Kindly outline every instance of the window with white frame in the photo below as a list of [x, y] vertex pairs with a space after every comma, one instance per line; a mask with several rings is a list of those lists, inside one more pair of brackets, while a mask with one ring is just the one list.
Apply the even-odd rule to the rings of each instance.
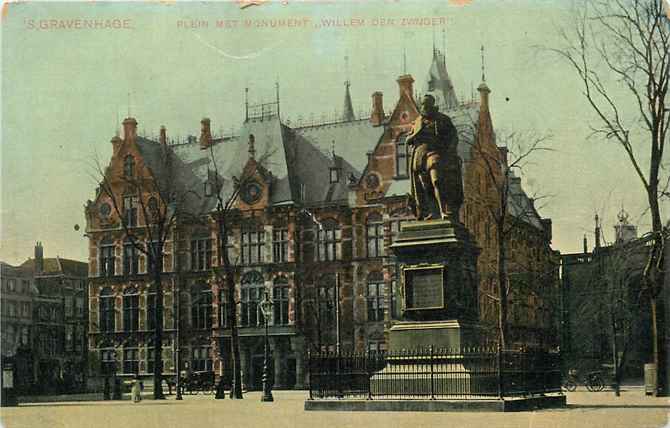
[[373, 272], [368, 275], [366, 294], [368, 321], [383, 321], [385, 308], [384, 285], [383, 276], [381, 272]]
[[289, 321], [289, 291], [288, 278], [282, 276], [275, 279], [273, 285], [273, 319], [274, 325], [288, 325]]
[[250, 224], [243, 228], [241, 232], [241, 249], [242, 253], [241, 262], [245, 265], [262, 263], [264, 254], [265, 235], [262, 227], [252, 224]]
[[338, 260], [340, 256], [338, 249], [339, 244], [341, 240], [341, 230], [339, 224], [333, 219], [325, 219], [317, 229], [317, 257], [319, 261], [329, 261]]
[[241, 326], [248, 327], [263, 326], [263, 317], [261, 313], [259, 304], [263, 297], [265, 291], [264, 289], [263, 278], [260, 272], [256, 271], [249, 271], [243, 277], [241, 283]]
[[366, 223], [367, 256], [372, 258], [375, 257], [380, 257], [384, 256], [384, 228], [382, 216], [377, 213], [373, 213], [368, 216]]
[[207, 270], [211, 268], [212, 254], [212, 239], [208, 238], [199, 238], [191, 240], [191, 269], [197, 271]]
[[194, 287], [191, 293], [191, 317], [192, 327], [195, 329], [210, 329], [212, 321], [212, 296], [211, 289], [207, 283], [202, 283], [195, 286]]
[[99, 298], [99, 318], [100, 316], [99, 328], [101, 332], [114, 332], [115, 328], [115, 310], [114, 305], [115, 299], [111, 289], [107, 287], [101, 290]]
[[139, 351], [137, 347], [130, 347], [128, 348], [124, 348], [123, 353], [123, 373], [128, 374], [137, 374], [139, 371]]
[[403, 178], [408, 176], [408, 153], [407, 146], [406, 142], [407, 134], [403, 134], [397, 138], [395, 146], [396, 152], [396, 178]]
[[124, 331], [139, 331], [139, 295], [136, 288], [125, 288], [123, 296], [123, 323]]
[[273, 261], [276, 263], [282, 263], [288, 261], [288, 229], [285, 227], [273, 227]]
[[115, 247], [113, 241], [106, 239], [101, 242], [99, 250], [100, 254], [99, 258], [100, 262], [100, 267], [99, 272], [101, 277], [110, 277], [115, 275]]
[[123, 220], [128, 227], [133, 227], [137, 226], [138, 214], [138, 200], [137, 196], [128, 195], [123, 197], [123, 205], [124, 213]]
[[211, 354], [211, 346], [200, 346], [192, 348], [192, 355], [191, 366], [193, 371], [212, 371], [213, 365]]
[[137, 249], [131, 240], [127, 239], [124, 243], [123, 248], [123, 263], [124, 275], [134, 275], [138, 274], [139, 268], [139, 253]]

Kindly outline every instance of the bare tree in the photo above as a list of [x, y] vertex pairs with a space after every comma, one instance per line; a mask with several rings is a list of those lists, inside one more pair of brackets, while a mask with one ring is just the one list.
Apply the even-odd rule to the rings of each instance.
[[497, 296], [493, 297], [497, 301], [498, 311], [497, 334], [500, 345], [505, 349], [509, 344], [509, 324], [508, 320], [510, 288], [510, 267], [513, 263], [511, 251], [512, 238], [525, 227], [531, 227], [533, 220], [539, 218], [533, 202], [543, 198], [536, 196], [528, 199], [520, 188], [520, 175], [532, 156], [537, 152], [550, 150], [547, 146], [551, 136], [528, 132], [513, 132], [502, 134], [498, 139], [502, 147], [484, 142], [477, 131], [477, 126], [473, 125], [470, 129], [475, 138], [466, 138], [465, 141], [472, 141], [473, 160], [476, 164], [471, 167], [479, 171], [479, 192], [487, 217], [484, 222], [486, 240], [493, 241], [495, 256], [494, 279], [497, 289]]
[[109, 202], [118, 221], [114, 228], [122, 228], [126, 241], [132, 248], [145, 256], [147, 261], [147, 272], [153, 284], [155, 293], [155, 306], [153, 316], [154, 325], [153, 350], [154, 354], [153, 391], [154, 399], [165, 399], [162, 389], [163, 304], [163, 286], [162, 282], [166, 242], [170, 241], [178, 222], [192, 215], [187, 209], [187, 200], [193, 193], [181, 187], [171, 178], [174, 172], [172, 156], [169, 150], [162, 150], [161, 158], [157, 159], [153, 169], [146, 166], [146, 162], [136, 162], [132, 157], [126, 157], [122, 165], [123, 171], [115, 171], [113, 165], [104, 169], [96, 158], [95, 163], [95, 178], [99, 183], [99, 191]]
[[632, 241], [608, 246], [594, 252], [587, 284], [584, 289], [576, 291], [572, 296], [571, 303], [574, 320], [581, 325], [589, 325], [589, 329], [581, 334], [577, 345], [581, 350], [585, 347], [604, 346], [604, 341], [596, 339], [606, 337], [610, 347], [613, 372], [613, 384], [615, 395], [620, 396], [620, 387], [626, 363], [637, 331], [636, 327], [642, 322], [641, 311], [646, 303], [640, 280], [642, 276], [646, 258], [647, 248], [652, 241], [649, 235]]
[[657, 366], [657, 395], [668, 395], [665, 305], [662, 296], [665, 274], [663, 267], [664, 242], [660, 200], [668, 195], [669, 178], [664, 181], [664, 152], [670, 120], [666, 99], [670, 77], [670, 31], [665, 0], [590, 0], [580, 4], [572, 21], [575, 27], [559, 29], [564, 46], [551, 49], [569, 64], [581, 81], [583, 95], [597, 118], [592, 128], [594, 135], [616, 144], [622, 149], [642, 185], [648, 202], [654, 245], [650, 246], [643, 277], [651, 303], [654, 362]]
[[[215, 180], [215, 192], [217, 200], [216, 210], [213, 215], [217, 229], [217, 234], [220, 245], [218, 252], [218, 266], [213, 271], [218, 282], [222, 284], [226, 294], [227, 320], [231, 330], [232, 382], [230, 394], [230, 398], [237, 399], [243, 399], [242, 384], [242, 376], [240, 356], [239, 335], [237, 324], [237, 308], [238, 302], [236, 298], [235, 289], [236, 260], [231, 260], [227, 250], [231, 224], [238, 215], [238, 211], [236, 207], [241, 192], [247, 184], [251, 183], [275, 151], [268, 150], [257, 159], [253, 159], [238, 173], [239, 177], [232, 176], [232, 186], [227, 186], [222, 175], [220, 175], [212, 144], [210, 147], [210, 157], [214, 168]], [[222, 399], [224, 378], [221, 378], [217, 389], [217, 397]], [[253, 135], [250, 135], [250, 142], [253, 151]]]

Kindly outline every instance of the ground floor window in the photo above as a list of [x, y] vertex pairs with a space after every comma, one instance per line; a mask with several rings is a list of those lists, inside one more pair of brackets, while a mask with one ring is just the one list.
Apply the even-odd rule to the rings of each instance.
[[211, 346], [202, 346], [193, 348], [192, 353], [192, 371], [212, 371], [213, 369], [211, 353]]
[[127, 374], [134, 374], [138, 373], [139, 369], [139, 352], [137, 348], [126, 348], [123, 352], [123, 372]]

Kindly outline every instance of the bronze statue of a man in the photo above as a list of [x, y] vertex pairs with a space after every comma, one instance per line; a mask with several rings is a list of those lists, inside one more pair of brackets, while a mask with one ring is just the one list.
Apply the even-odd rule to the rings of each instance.
[[447, 219], [455, 222], [459, 222], [459, 213], [463, 200], [463, 195], [461, 163], [457, 150], [458, 140], [457, 130], [448, 116], [439, 112], [432, 95], [425, 95], [421, 103], [420, 116], [415, 120], [413, 129], [406, 142], [413, 147], [410, 167], [411, 175], [412, 208], [416, 217], [421, 220], [432, 219]]

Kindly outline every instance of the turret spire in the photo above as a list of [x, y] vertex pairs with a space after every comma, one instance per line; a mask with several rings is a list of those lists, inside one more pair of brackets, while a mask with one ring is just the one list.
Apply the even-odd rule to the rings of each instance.
[[348, 56], [344, 56], [345, 64], [346, 79], [344, 84], [345, 86], [345, 95], [343, 111], [342, 120], [345, 121], [352, 121], [356, 119], [354, 114], [350, 91], [349, 69], [348, 64]]

